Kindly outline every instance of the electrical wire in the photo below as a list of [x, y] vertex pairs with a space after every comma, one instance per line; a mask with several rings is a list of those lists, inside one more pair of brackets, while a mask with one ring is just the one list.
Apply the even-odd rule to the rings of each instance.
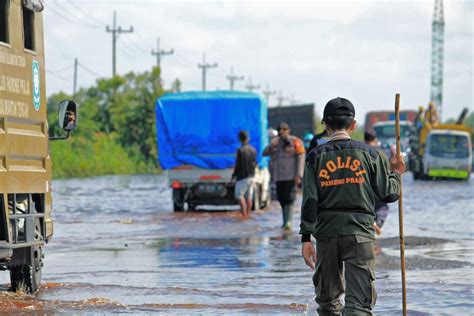
[[[73, 17], [81, 23], [86, 24], [92, 27], [102, 28], [102, 25], [88, 22], [90, 21], [85, 21], [80, 17], [75, 14], [76, 10], [73, 11], [69, 8], [65, 6], [58, 0], [54, 0], [54, 1], [59, 8], [59, 9], [63, 11], [70, 16]], [[84, 15], [86, 18], [87, 20], [87, 15]], [[68, 3], [70, 2], [65, 2]]]
[[78, 61], [78, 66], [79, 66], [84, 70], [90, 74], [94, 75], [94, 76], [99, 78], [100, 77], [105, 77], [92, 70], [86, 66], [79, 62]]
[[57, 9], [50, 5], [46, 4], [47, 8], [47, 10], [64, 19], [75, 24], [80, 24], [85, 27], [97, 29], [98, 28], [103, 28], [98, 26], [88, 24], [86, 23], [79, 22], [66, 15], [64, 15], [60, 12], [57, 11]]

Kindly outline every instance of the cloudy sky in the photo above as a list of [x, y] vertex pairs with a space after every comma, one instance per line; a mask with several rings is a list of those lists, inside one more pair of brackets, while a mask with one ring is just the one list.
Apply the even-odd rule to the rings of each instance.
[[[366, 111], [393, 108], [395, 92], [401, 93], [402, 107], [406, 109], [428, 104], [430, 91], [431, 25], [434, 1], [383, 0], [337, 1], [185, 1], [130, 0], [46, 0], [45, 21], [45, 34], [48, 92], [72, 91], [73, 61], [76, 56], [79, 60], [79, 87], [89, 87], [99, 77], [111, 76], [111, 34], [105, 31], [106, 25], [112, 25], [113, 10], [117, 10], [118, 24], [123, 28], [134, 27], [134, 33], [121, 35], [118, 41], [118, 73], [149, 70], [157, 61], [150, 51], [156, 47], [156, 38], [160, 36], [162, 49], [175, 49], [175, 54], [162, 58], [163, 80], [167, 86], [177, 77], [182, 81], [184, 90], [201, 90], [201, 71], [197, 66], [205, 52], [209, 63], [218, 62], [218, 67], [208, 71], [207, 90], [229, 88], [229, 82], [225, 79], [233, 65], [235, 74], [245, 76], [245, 80], [236, 83], [236, 89], [243, 89], [251, 76], [253, 84], [269, 85], [271, 90], [282, 91], [283, 95], [299, 102], [315, 102], [319, 114], [327, 100], [337, 96], [343, 96], [353, 101], [357, 110], [357, 120], [362, 121]], [[457, 116], [463, 107], [473, 108], [473, 23], [474, 1], [444, 0], [445, 21], [444, 102], [444, 118]], [[269, 105], [277, 103], [274, 96]]]

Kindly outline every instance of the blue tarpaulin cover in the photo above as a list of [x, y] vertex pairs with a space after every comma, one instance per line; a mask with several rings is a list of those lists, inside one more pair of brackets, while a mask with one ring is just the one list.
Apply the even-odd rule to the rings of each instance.
[[268, 142], [267, 132], [268, 124], [267, 106], [265, 101], [258, 95], [254, 93], [231, 91], [215, 91], [211, 92], [190, 92], [167, 94], [156, 101], [156, 121], [159, 159], [162, 169], [170, 169], [184, 164], [188, 164], [208, 169], [221, 169], [233, 167], [235, 163], [236, 151], [240, 144], [238, 137], [239, 131], [244, 130], [248, 132], [250, 137], [250, 144], [256, 148], [258, 162], [261, 168], [267, 166], [267, 159], [262, 157], [262, 152]]

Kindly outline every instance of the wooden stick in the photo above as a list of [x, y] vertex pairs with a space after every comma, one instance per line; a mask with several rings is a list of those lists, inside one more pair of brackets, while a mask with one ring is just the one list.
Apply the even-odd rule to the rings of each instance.
[[[407, 299], [406, 286], [405, 253], [404, 254], [405, 246], [404, 242], [403, 219], [403, 214], [402, 183], [400, 186], [400, 193], [398, 202], [399, 210], [399, 225], [400, 247], [401, 268], [402, 286], [403, 312], [403, 316], [407, 316]], [[395, 99], [395, 116], [396, 120], [395, 124], [396, 132], [396, 151], [397, 157], [401, 157], [400, 136], [400, 115], [399, 111], [400, 101], [400, 94], [396, 94]]]

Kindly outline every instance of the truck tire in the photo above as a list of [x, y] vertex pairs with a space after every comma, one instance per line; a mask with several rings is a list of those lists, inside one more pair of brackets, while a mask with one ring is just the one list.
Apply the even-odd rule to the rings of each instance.
[[271, 196], [272, 192], [271, 194], [271, 188], [269, 188], [267, 193], [267, 197], [265, 201], [263, 201], [262, 206], [262, 208], [266, 208], [270, 206], [271, 204], [272, 197]]
[[252, 207], [252, 211], [259, 210], [261, 207], [260, 199], [261, 193], [260, 195], [261, 187], [260, 185], [255, 185], [253, 198]]
[[[10, 267], [10, 275], [11, 287], [13, 291], [20, 291], [26, 293], [31, 294], [37, 291], [41, 284], [41, 279], [43, 260], [42, 246], [34, 246], [27, 249], [31, 252], [22, 264], [15, 265]], [[36, 218], [34, 223], [33, 240], [36, 241], [44, 241], [43, 231], [40, 219]], [[31, 208], [31, 214], [36, 214], [36, 204], [30, 206]]]
[[14, 292], [20, 291], [28, 294], [32, 294], [39, 289], [41, 283], [42, 261], [42, 247], [31, 247], [32, 255], [32, 260], [31, 264], [24, 265], [14, 266], [10, 268], [10, 275], [11, 287]]
[[417, 171], [413, 171], [412, 174], [413, 172], [413, 176], [414, 180], [420, 180], [421, 178], [421, 176], [419, 172]]
[[173, 189], [173, 195], [172, 193], [173, 203], [173, 208], [174, 212], [183, 212], [184, 210], [184, 206], [183, 193], [181, 189]]

